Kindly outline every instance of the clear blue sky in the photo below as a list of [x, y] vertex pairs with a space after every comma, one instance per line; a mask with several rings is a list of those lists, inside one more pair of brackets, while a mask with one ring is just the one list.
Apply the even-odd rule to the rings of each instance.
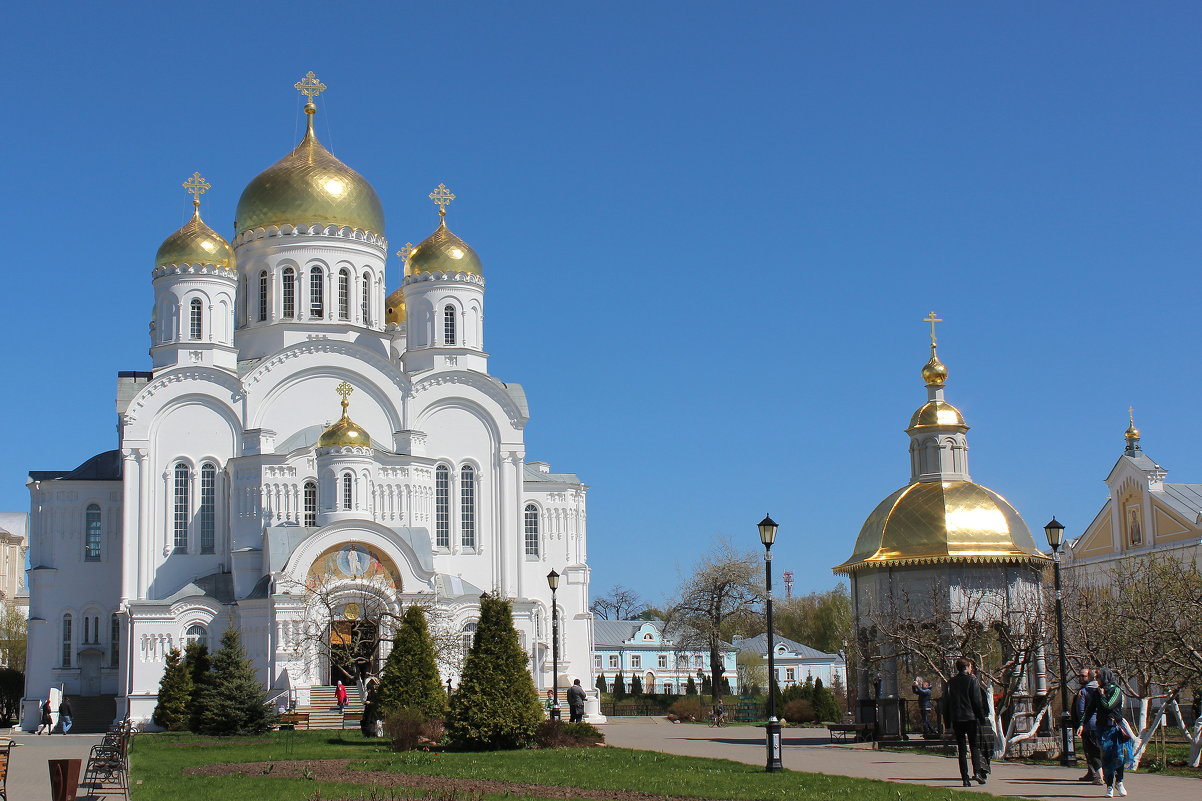
[[927, 356], [926, 312], [941, 314], [941, 354], [952, 372], [947, 395], [968, 417], [973, 477], [1014, 502], [1036, 534], [1053, 513], [1076, 535], [1105, 501], [1104, 476], [1121, 452], [1127, 405], [1134, 404], [1148, 454], [1170, 469], [1169, 481], [1202, 481], [1198, 294], [1202, 9], [1197, 3], [982, 3], [444, 2], [419, 3], [26, 3], [6, 16], [3, 113], [4, 347], [0, 415], [10, 433], [0, 468], [0, 510], [27, 510], [26, 471], [70, 468], [115, 444], [115, 371], [147, 368], [152, 259], [161, 240], [185, 220], [190, 206], [179, 184], [196, 169], [212, 183], [205, 218], [228, 236], [241, 188], [295, 144], [303, 116], [292, 84], [311, 68], [327, 84], [318, 131], [335, 152], [372, 181], [384, 201], [392, 245], [421, 240], [437, 222], [426, 193], [443, 181], [458, 194], [451, 225], [481, 253], [488, 281], [487, 343], [494, 375], [524, 384], [532, 407], [527, 454], [588, 482], [594, 590], [622, 582], [658, 602], [716, 535], [759, 547], [754, 525], [768, 510], [780, 524], [776, 566], [795, 571], [798, 591], [828, 588], [872, 507], [909, 477], [905, 424], [926, 396], [918, 372]]

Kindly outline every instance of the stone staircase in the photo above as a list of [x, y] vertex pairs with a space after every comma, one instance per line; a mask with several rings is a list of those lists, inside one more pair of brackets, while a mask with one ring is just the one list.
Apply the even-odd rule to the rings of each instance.
[[310, 690], [310, 701], [308, 705], [298, 706], [295, 712], [308, 715], [307, 729], [343, 729], [344, 714], [351, 715], [362, 715], [364, 710], [363, 700], [357, 687], [347, 686], [348, 701], [347, 706], [341, 710], [337, 707], [335, 686], [312, 686]]
[[69, 695], [73, 713], [71, 733], [100, 733], [107, 732], [114, 721], [116, 714], [116, 696], [111, 695], [81, 696]]

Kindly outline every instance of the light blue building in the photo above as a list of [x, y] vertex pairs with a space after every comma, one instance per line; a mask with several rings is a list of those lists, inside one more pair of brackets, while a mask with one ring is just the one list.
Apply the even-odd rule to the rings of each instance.
[[[825, 653], [779, 635], [773, 635], [774, 664], [778, 687], [783, 689], [796, 684], [804, 684], [807, 678], [820, 679], [826, 688], [839, 687], [846, 689], [846, 661], [842, 654]], [[767, 659], [768, 655], [768, 646], [766, 633], [754, 637], [733, 639], [733, 644], [739, 652], [753, 653]]]
[[[629, 689], [632, 676], [640, 676], [645, 693], [684, 694], [690, 675], [700, 689], [703, 678], [710, 673], [709, 651], [679, 647], [672, 638], [665, 636], [663, 620], [594, 620], [594, 674], [603, 676], [607, 687], [611, 687], [616, 676], [620, 671]], [[733, 694], [738, 692], [737, 648], [724, 642], [721, 649], [725, 677]]]

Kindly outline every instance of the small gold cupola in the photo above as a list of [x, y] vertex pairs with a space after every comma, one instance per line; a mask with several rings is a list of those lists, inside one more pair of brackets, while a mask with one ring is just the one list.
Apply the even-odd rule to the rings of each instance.
[[193, 215], [189, 221], [165, 240], [158, 249], [155, 260], [155, 267], [167, 267], [177, 265], [210, 265], [233, 270], [236, 258], [230, 244], [203, 221], [200, 214], [200, 197], [211, 187], [197, 171], [192, 177], [182, 185], [193, 197]]
[[931, 357], [922, 369], [921, 373], [925, 384], [929, 386], [941, 386], [946, 383], [948, 376], [948, 369], [939, 359], [936, 352], [937, 344], [935, 330], [935, 324], [943, 321], [937, 317], [933, 310], [924, 321], [931, 323]]
[[1133, 407], [1129, 405], [1129, 426], [1124, 435], [1125, 439], [1125, 453], [1129, 455], [1137, 453], [1141, 450], [1140, 443], [1141, 433], [1139, 429], [1135, 427], [1133, 417]]
[[432, 273], [465, 273], [482, 276], [481, 262], [474, 249], [451, 231], [446, 224], [446, 206], [456, 198], [443, 183], [428, 196], [439, 208], [440, 221], [435, 231], [413, 249], [407, 261], [407, 274]]
[[[403, 324], [408, 319], [403, 287], [398, 288], [388, 295], [385, 302], [385, 324]], [[401, 259], [403, 267], [403, 278], [410, 275], [409, 259], [415, 249], [414, 245], [410, 242], [406, 242], [396, 254]]]
[[342, 398], [341, 402], [342, 412], [341, 418], [323, 432], [318, 441], [318, 448], [332, 447], [371, 447], [371, 438], [365, 430], [349, 418], [348, 411], [349, 404], [348, 397], [354, 390], [349, 383], [344, 381], [335, 389]]
[[307, 119], [307, 130], [301, 141], [289, 154], [254, 178], [245, 188], [238, 203], [235, 226], [238, 233], [271, 226], [292, 225], [335, 225], [364, 230], [382, 236], [385, 225], [382, 205], [373, 187], [361, 175], [338, 159], [318, 141], [314, 128], [314, 116], [318, 110], [313, 100], [327, 88], [310, 72], [294, 87], [308, 99], [304, 108]]

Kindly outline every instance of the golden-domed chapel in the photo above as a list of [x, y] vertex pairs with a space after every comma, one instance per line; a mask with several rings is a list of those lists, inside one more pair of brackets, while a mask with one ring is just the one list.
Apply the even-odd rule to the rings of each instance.
[[[522, 386], [490, 375], [484, 335], [485, 273], [480, 255], [447, 225], [454, 194], [443, 184], [429, 192], [438, 220], [390, 220], [388, 228], [413, 231], [420, 242], [390, 253], [383, 201], [371, 183], [318, 140], [315, 122], [325, 85], [311, 72], [296, 84], [307, 125], [297, 146], [248, 182], [237, 200], [235, 224], [224, 235], [204, 221], [202, 199], [213, 188], [198, 171], [183, 184], [192, 199], [193, 216], [146, 260], [151, 294], [149, 368], [117, 373], [118, 436], [113, 449], [87, 459], [75, 470], [31, 472], [30, 613], [24, 728], [37, 727], [39, 701], [53, 688], [120, 719], [150, 722], [168, 655], [195, 641], [215, 650], [224, 632], [236, 628], [271, 702], [317, 722], [327, 715], [332, 686], [341, 681], [350, 691], [352, 713], [390, 653], [393, 620], [410, 604], [422, 604], [440, 646], [442, 679], [454, 684], [474, 635], [482, 592], [508, 598], [536, 687], [552, 687], [552, 595], [545, 576], [558, 571], [559, 685], [593, 687], [585, 486], [577, 476], [527, 459], [523, 433], [532, 416]], [[599, 718], [596, 692], [589, 690], [588, 715]]]

